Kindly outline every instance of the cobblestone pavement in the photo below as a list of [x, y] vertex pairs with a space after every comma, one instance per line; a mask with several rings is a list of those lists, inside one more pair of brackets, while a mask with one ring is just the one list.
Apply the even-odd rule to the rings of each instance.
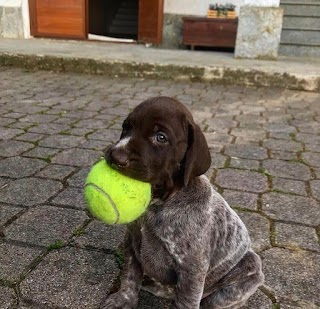
[[[160, 95], [173, 96], [187, 104], [204, 131], [212, 153], [212, 167], [208, 173], [217, 189], [236, 210], [249, 228], [254, 248], [262, 256], [267, 284], [251, 298], [246, 308], [254, 309], [273, 308], [289, 309], [298, 308], [320, 308], [320, 205], [320, 94], [265, 88], [261, 89], [217, 86], [207, 84], [133, 79], [110, 79], [106, 77], [42, 72], [31, 73], [18, 69], [0, 68], [0, 308], [96, 308], [106, 293], [115, 287], [122, 256], [118, 248], [125, 228], [106, 226], [89, 217], [86, 212], [82, 194], [84, 180], [90, 167], [102, 154], [107, 145], [118, 138], [122, 120], [133, 107], [148, 97]], [[168, 303], [142, 292], [139, 308], [167, 308]]]

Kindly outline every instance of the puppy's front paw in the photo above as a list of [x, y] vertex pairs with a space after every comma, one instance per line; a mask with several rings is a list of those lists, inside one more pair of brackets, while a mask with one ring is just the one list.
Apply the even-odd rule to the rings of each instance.
[[135, 308], [137, 304], [137, 300], [131, 300], [125, 293], [121, 292], [118, 292], [111, 295], [100, 305], [100, 309], [133, 309]]

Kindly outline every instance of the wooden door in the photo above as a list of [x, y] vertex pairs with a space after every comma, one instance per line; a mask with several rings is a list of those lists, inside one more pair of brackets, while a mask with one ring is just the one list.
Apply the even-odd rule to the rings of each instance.
[[158, 44], [162, 44], [163, 15], [164, 0], [139, 0], [139, 13], [138, 36], [138, 41], [140, 42]]
[[87, 0], [29, 0], [30, 21], [31, 27], [31, 34], [36, 37], [50, 37], [73, 38], [78, 38], [82, 39], [87, 38]]

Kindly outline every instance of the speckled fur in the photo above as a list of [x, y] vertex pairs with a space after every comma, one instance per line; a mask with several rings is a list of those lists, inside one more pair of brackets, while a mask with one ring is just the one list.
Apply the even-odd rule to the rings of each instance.
[[[134, 125], [129, 136], [123, 133], [122, 138], [127, 138], [126, 143], [120, 147], [115, 146], [107, 152], [106, 158], [111, 164], [122, 159], [121, 171], [127, 175], [151, 182], [157, 188], [162, 184], [158, 198], [153, 201], [144, 215], [128, 226], [125, 243], [125, 266], [122, 277], [120, 290], [106, 299], [100, 308], [137, 308], [139, 289], [144, 289], [158, 296], [173, 299], [171, 308], [182, 309], [227, 309], [240, 308], [263, 282], [264, 278], [261, 269], [261, 261], [258, 255], [252, 251], [247, 229], [236, 213], [232, 210], [223, 198], [214, 190], [206, 176], [202, 175], [208, 167], [208, 151], [200, 132], [192, 133], [194, 146], [200, 151], [195, 154], [203, 164], [190, 171], [189, 162], [196, 162], [188, 159], [188, 153], [194, 151], [190, 145], [190, 122], [195, 131], [197, 128], [189, 113], [181, 103], [165, 97], [160, 97], [143, 103], [139, 110], [129, 115], [131, 120], [147, 115], [158, 115], [157, 119], [150, 116], [145, 124]], [[170, 181], [163, 179], [159, 181], [163, 171], [156, 169], [149, 144], [140, 141], [148, 136], [143, 129], [149, 125], [152, 129], [159, 118], [167, 122], [167, 126], [174, 127], [168, 138], [170, 142], [165, 151], [161, 148], [164, 157], [158, 165], [164, 169], [171, 164], [168, 168]], [[146, 167], [149, 174], [136, 175], [131, 171], [135, 169], [134, 164]], [[161, 109], [167, 109], [162, 117]], [[179, 151], [175, 152], [176, 145], [179, 145]], [[133, 151], [135, 154], [134, 161], [131, 156]], [[186, 117], [180, 116], [186, 113]]]

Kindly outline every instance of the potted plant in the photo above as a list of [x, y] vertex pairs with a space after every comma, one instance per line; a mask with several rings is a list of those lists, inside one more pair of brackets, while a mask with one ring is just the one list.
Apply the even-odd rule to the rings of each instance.
[[210, 18], [217, 18], [218, 16], [218, 4], [211, 4], [210, 3], [209, 8], [207, 12], [207, 17]]
[[229, 18], [236, 18], [236, 14], [235, 9], [236, 6], [230, 3], [229, 3], [225, 5], [226, 9], [226, 17]]
[[235, 5], [231, 4], [232, 3], [228, 3], [224, 5], [220, 4], [210, 4], [209, 7], [207, 14], [207, 17], [210, 18], [236, 18]]

